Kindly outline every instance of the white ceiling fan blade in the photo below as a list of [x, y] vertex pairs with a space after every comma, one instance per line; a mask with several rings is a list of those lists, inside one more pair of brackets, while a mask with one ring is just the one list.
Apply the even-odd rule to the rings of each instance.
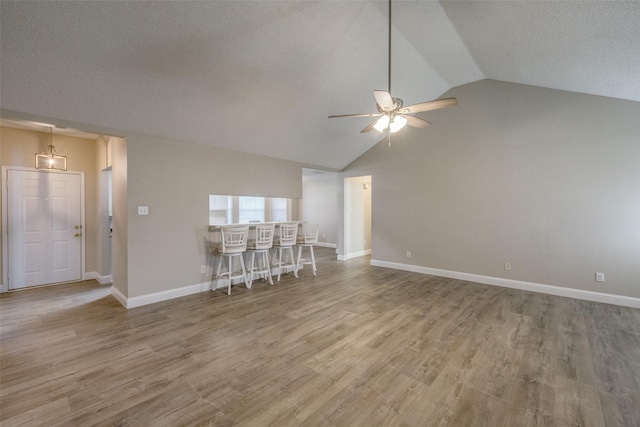
[[389, 111], [393, 110], [395, 106], [395, 103], [391, 95], [388, 91], [378, 90], [374, 90], [374, 96], [378, 105], [383, 109], [381, 110]]
[[327, 116], [330, 118], [334, 118], [353, 117], [377, 117], [383, 114], [381, 113], [365, 113], [361, 114], [353, 114], [339, 115], [335, 115]]
[[407, 120], [407, 124], [413, 127], [420, 128], [424, 128], [430, 125], [431, 125], [431, 123], [427, 121], [413, 116], [407, 115], [400, 115], [403, 117]]
[[364, 133], [368, 132], [372, 130], [376, 124], [378, 120], [376, 120], [372, 122], [360, 131], [360, 133]]
[[457, 105], [457, 98], [445, 98], [447, 99], [442, 99], [415, 104], [410, 106], [404, 107], [399, 110], [400, 113], [405, 114], [416, 113], [430, 111]]

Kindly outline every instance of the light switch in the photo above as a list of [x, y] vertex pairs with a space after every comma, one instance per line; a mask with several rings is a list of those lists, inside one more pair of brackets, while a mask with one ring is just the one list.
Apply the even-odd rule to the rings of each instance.
[[149, 211], [148, 206], [138, 206], [138, 215], [148, 215], [149, 213]]

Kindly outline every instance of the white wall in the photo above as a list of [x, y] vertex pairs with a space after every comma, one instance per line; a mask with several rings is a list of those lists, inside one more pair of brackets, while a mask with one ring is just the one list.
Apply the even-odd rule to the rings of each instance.
[[302, 179], [302, 198], [300, 201], [300, 210], [301, 220], [320, 224], [319, 242], [331, 245], [336, 245], [338, 232], [337, 221], [338, 214], [337, 209], [337, 174], [329, 172], [325, 172], [321, 174], [303, 174]]
[[[345, 169], [346, 176], [371, 174], [373, 178], [373, 260], [566, 288], [640, 298], [640, 103], [488, 80], [454, 88], [444, 96], [458, 97], [459, 106], [419, 115], [434, 123], [427, 129], [407, 128], [392, 137], [391, 148], [384, 140]], [[605, 272], [606, 283], [595, 283], [595, 272]], [[504, 262], [511, 263], [512, 270], [504, 271]], [[404, 256], [407, 250], [413, 252], [410, 260]]]

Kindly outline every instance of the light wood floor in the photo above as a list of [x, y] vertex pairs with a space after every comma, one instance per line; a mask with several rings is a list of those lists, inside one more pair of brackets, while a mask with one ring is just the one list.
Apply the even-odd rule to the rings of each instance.
[[126, 311], [111, 297], [109, 288], [90, 282], [9, 293], [1, 296], [0, 389], [2, 426], [168, 425], [383, 426], [640, 426], [640, 310], [494, 287], [368, 266], [367, 257], [339, 263], [330, 249], [318, 249], [322, 256], [316, 279], [307, 268], [296, 281], [290, 274], [273, 287], [258, 281], [250, 291], [236, 286], [229, 297], [224, 291], [208, 292]]

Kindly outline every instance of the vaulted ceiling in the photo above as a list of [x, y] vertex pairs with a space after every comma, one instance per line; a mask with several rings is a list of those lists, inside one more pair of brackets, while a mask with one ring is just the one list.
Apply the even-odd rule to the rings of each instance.
[[[359, 134], [369, 119], [327, 119], [328, 115], [376, 111], [372, 90], [387, 88], [387, 1], [306, 1], [34, 2], [1, 0], [0, 100], [4, 118], [16, 112], [114, 129], [183, 140], [298, 161], [310, 165], [339, 170], [382, 139], [379, 133]], [[393, 2], [392, 93], [404, 100], [405, 105], [437, 98], [451, 88], [485, 78], [640, 101], [640, 1], [397, 1]]]

